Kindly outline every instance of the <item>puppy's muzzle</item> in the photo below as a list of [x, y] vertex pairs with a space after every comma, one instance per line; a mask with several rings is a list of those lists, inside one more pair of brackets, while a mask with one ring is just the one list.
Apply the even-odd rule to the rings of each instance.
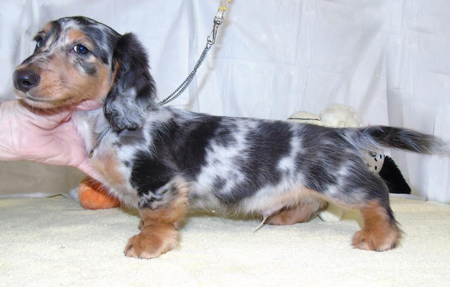
[[15, 88], [20, 91], [25, 93], [27, 92], [38, 85], [40, 81], [40, 76], [36, 73], [30, 70], [25, 69], [23, 70], [16, 70], [13, 75], [13, 79]]

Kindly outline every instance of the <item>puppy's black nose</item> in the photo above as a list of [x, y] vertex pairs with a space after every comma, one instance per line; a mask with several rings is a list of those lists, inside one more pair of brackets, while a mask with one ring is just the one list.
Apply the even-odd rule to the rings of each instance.
[[30, 70], [16, 70], [13, 75], [14, 84], [15, 88], [25, 93], [31, 89], [39, 84], [40, 79], [39, 75], [34, 72]]

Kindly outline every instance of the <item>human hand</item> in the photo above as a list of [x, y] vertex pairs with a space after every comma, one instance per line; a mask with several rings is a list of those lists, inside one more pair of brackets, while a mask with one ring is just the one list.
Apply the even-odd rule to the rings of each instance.
[[[94, 178], [98, 178], [97, 174], [90, 163], [83, 139], [80, 137], [71, 117], [71, 111], [67, 110], [62, 110], [57, 112], [33, 111], [16, 100], [3, 102], [0, 106], [0, 160], [24, 160], [55, 165], [71, 166], [79, 169]], [[84, 104], [83, 108], [93, 108], [96, 106]]]

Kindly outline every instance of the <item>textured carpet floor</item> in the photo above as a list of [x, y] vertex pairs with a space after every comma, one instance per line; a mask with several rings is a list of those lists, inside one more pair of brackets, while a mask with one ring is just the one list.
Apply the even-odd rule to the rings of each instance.
[[405, 233], [401, 246], [394, 250], [380, 253], [360, 251], [349, 247], [352, 234], [359, 229], [357, 217], [359, 213], [350, 213], [347, 219], [337, 223], [322, 222], [319, 218], [307, 223], [290, 226], [265, 226], [253, 235], [253, 229], [260, 223], [255, 220], [236, 220], [210, 216], [191, 216], [182, 230], [182, 242], [179, 248], [155, 260], [139, 260], [125, 257], [122, 252], [128, 238], [137, 233], [138, 217], [119, 209], [91, 211], [83, 210], [75, 201], [61, 197], [42, 199], [16, 199], [0, 200], [0, 286], [366, 286], [450, 286], [450, 206], [399, 198], [392, 199], [392, 206]]

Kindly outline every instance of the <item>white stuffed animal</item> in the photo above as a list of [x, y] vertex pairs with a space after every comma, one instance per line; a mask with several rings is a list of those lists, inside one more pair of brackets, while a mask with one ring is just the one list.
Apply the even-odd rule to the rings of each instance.
[[[316, 124], [316, 125], [332, 127], [361, 127], [361, 122], [355, 111], [352, 107], [338, 104], [332, 104], [325, 109], [319, 116], [309, 112], [300, 111], [293, 114], [288, 118], [289, 121], [293, 121], [303, 123]], [[325, 221], [335, 222], [340, 221], [345, 211], [343, 208], [329, 201], [327, 209], [319, 213], [320, 218]], [[364, 158], [368, 167], [372, 172], [377, 173], [381, 170], [384, 162], [384, 154], [380, 152], [366, 152]]]

